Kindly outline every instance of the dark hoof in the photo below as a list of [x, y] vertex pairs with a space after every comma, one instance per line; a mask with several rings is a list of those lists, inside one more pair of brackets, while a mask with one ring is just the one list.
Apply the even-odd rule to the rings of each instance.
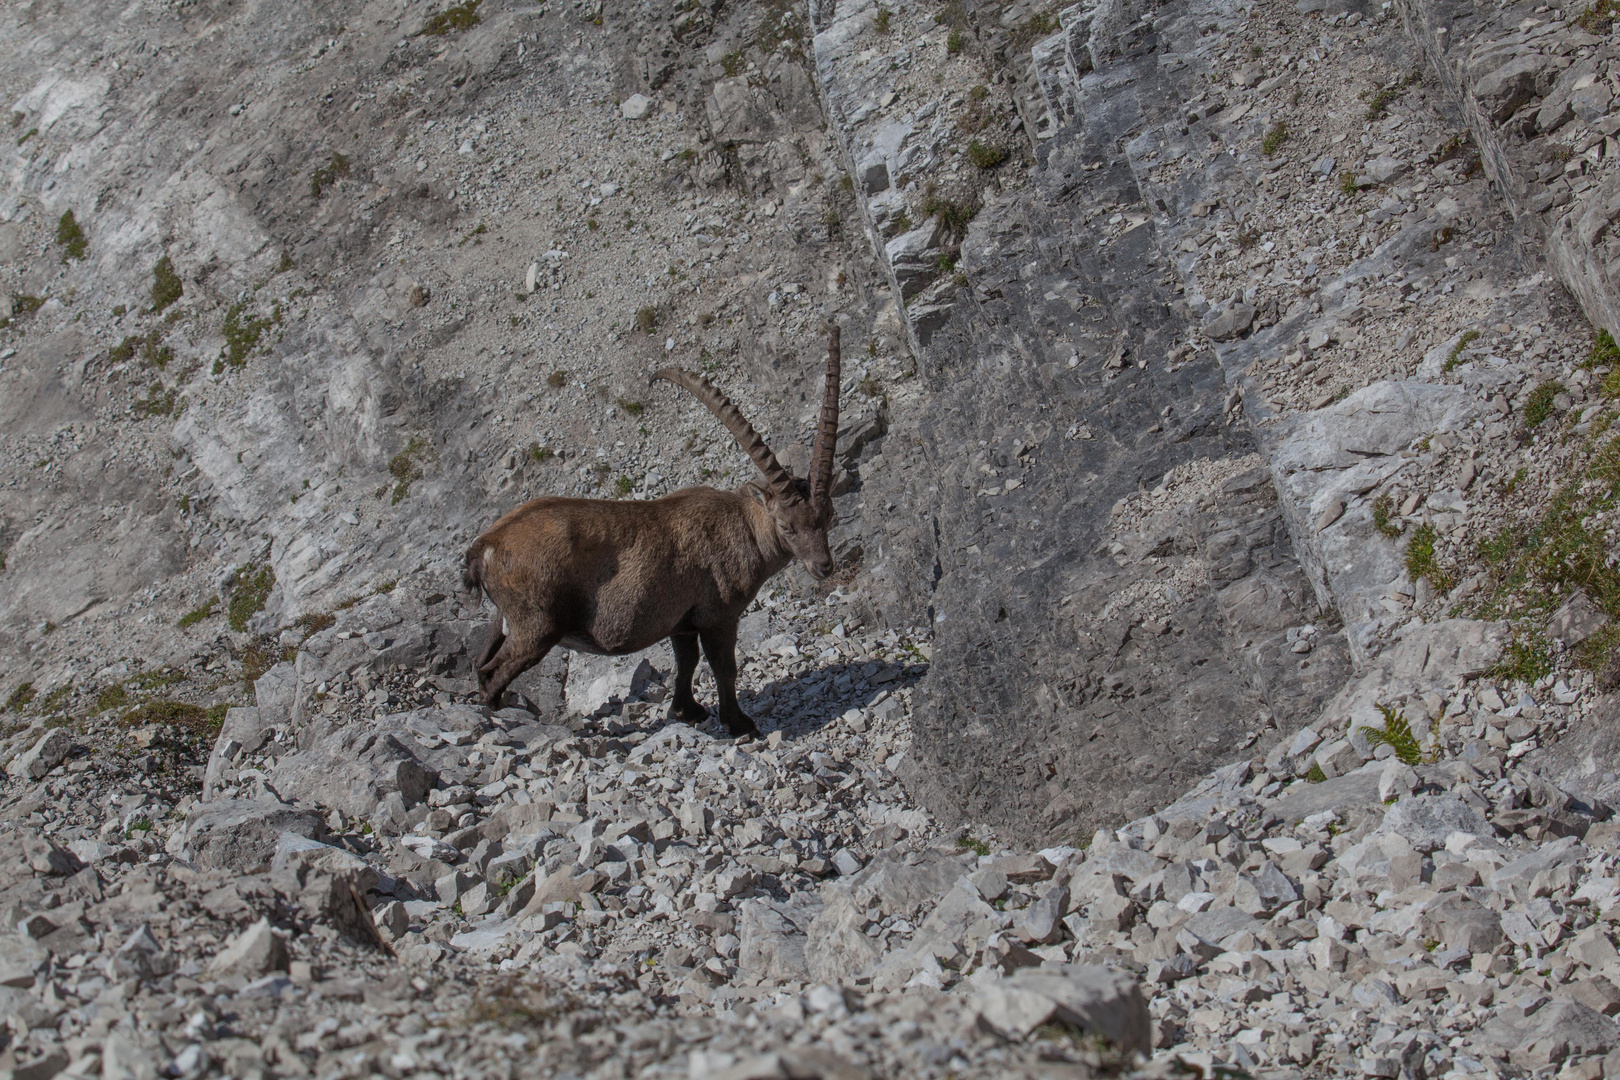
[[739, 722], [734, 722], [727, 725], [729, 734], [732, 738], [743, 739], [758, 739], [762, 737], [758, 728], [750, 719], [744, 718]]
[[709, 718], [708, 710], [699, 704], [694, 702], [685, 704], [676, 704], [671, 707], [671, 714], [673, 718], [693, 725], [699, 725]]

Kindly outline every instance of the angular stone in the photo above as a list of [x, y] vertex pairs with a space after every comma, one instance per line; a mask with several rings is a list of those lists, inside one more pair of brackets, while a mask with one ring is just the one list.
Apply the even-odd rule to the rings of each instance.
[[1609, 619], [1587, 596], [1584, 591], [1578, 591], [1550, 617], [1545, 629], [1548, 637], [1561, 640], [1568, 646], [1578, 645], [1607, 624]]
[[280, 759], [272, 775], [276, 791], [284, 798], [340, 811], [351, 819], [379, 824], [402, 825], [404, 813], [423, 801], [436, 778], [395, 734], [374, 729], [365, 723], [354, 723], [333, 733], [302, 752]]
[[564, 694], [567, 707], [571, 714], [590, 717], [608, 709], [612, 706], [639, 697], [657, 672], [645, 654], [617, 657], [574, 653], [570, 655]]
[[1495, 832], [1482, 816], [1455, 794], [1449, 792], [1440, 794], [1411, 796], [1400, 800], [1389, 810], [1377, 832], [1381, 834], [1393, 833], [1402, 837], [1417, 851], [1428, 853], [1444, 847], [1448, 836], [1455, 831], [1488, 837]]
[[817, 899], [800, 896], [789, 902], [760, 899], [745, 900], [738, 908], [737, 932], [740, 942], [737, 957], [737, 969], [742, 974], [775, 982], [794, 980], [804, 982], [810, 978], [805, 953], [808, 930], [821, 910], [821, 903]]
[[1567, 999], [1559, 999], [1548, 1003], [1527, 1016], [1512, 1009], [1501, 1009], [1496, 1018], [1480, 1029], [1484, 1042], [1508, 1053], [1514, 1062], [1522, 1067], [1534, 1069], [1561, 1062], [1568, 1057], [1604, 1053], [1620, 1045], [1620, 1024], [1585, 1004]]
[[73, 741], [71, 733], [65, 727], [53, 727], [48, 730], [26, 751], [18, 755], [7, 764], [6, 771], [13, 778], [24, 778], [37, 781], [44, 778], [49, 772], [63, 761], [72, 749]]
[[870, 968], [882, 956], [879, 947], [864, 931], [867, 923], [866, 912], [846, 890], [838, 885], [830, 885], [821, 890], [823, 906], [807, 928], [805, 955], [808, 975], [817, 981], [835, 985], [850, 979]]
[[1047, 1022], [1059, 1021], [1100, 1037], [1124, 1054], [1152, 1053], [1152, 1026], [1145, 1001], [1135, 979], [1121, 972], [1099, 966], [1061, 965], [1019, 970], [1002, 980], [984, 985], [974, 994], [974, 1004], [984, 1025], [1006, 1037], [1024, 1037]]
[[1039, 898], [1017, 915], [1013, 928], [1023, 940], [1037, 944], [1051, 944], [1062, 936], [1063, 927], [1061, 919], [1070, 897], [1066, 885], [1058, 885], [1049, 889]]
[[209, 963], [207, 970], [212, 977], [236, 976], [250, 981], [273, 971], [287, 971], [289, 959], [285, 943], [274, 932], [267, 918], [262, 918], [234, 937]]
[[194, 863], [205, 868], [226, 869], [242, 873], [259, 873], [269, 869], [282, 833], [289, 833], [308, 838], [323, 833], [323, 822], [317, 812], [267, 800], [217, 800], [198, 804], [188, 813], [184, 829], [185, 849]]
[[[1501, 867], [1489, 876], [1488, 883], [1491, 889], [1506, 898], [1526, 904], [1532, 899], [1538, 877], [1560, 866], [1577, 861], [1587, 853], [1587, 849], [1577, 837], [1566, 836], [1553, 841]], [[1488, 831], [1479, 835], [1491, 835]]]

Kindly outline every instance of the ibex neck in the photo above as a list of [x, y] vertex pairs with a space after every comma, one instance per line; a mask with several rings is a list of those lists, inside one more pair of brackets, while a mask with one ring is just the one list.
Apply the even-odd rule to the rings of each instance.
[[764, 562], [765, 576], [769, 577], [779, 572], [792, 562], [794, 556], [782, 541], [775, 519], [756, 498], [750, 496], [746, 497], [746, 512], [756, 545]]

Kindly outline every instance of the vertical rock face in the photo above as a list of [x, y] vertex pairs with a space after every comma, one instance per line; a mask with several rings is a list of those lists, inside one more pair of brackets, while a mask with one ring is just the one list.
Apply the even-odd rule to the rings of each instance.
[[[996, 822], [1027, 836], [1077, 837], [1097, 824], [1145, 812], [1197, 775], [1240, 754], [1276, 721], [1310, 716], [1348, 671], [1342, 636], [1332, 628], [1294, 558], [1269, 474], [1228, 407], [1222, 371], [1211, 351], [1193, 351], [1188, 313], [1119, 143], [1186, 96], [1161, 69], [1154, 37], [1122, 35], [1105, 76], [1079, 80], [1077, 119], [1046, 143], [1029, 187], [1002, 195], [990, 190], [960, 249], [960, 264], [973, 284], [907, 307], [926, 391], [908, 418], [923, 459], [919, 467], [876, 474], [865, 488], [865, 502], [931, 508], [924, 516], [894, 515], [885, 527], [872, 571], [894, 607], [926, 614], [937, 636], [910, 779], [939, 813]], [[844, 118], [843, 66], [823, 64], [831, 115]], [[845, 141], [852, 154], [884, 128], [869, 108]], [[848, 16], [841, 5], [816, 47], [840, 46]], [[1291, 651], [1305, 624], [1319, 625], [1308, 655]], [[902, 297], [907, 266], [886, 243]]]

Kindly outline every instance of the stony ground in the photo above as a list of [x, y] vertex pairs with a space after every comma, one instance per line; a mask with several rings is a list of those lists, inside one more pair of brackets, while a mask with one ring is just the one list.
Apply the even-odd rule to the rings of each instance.
[[[929, 631], [886, 616], [870, 564], [896, 501], [866, 502], [866, 479], [910, 467], [914, 432], [888, 429], [919, 391], [911, 349], [970, 295], [954, 257], [972, 244], [952, 209], [1019, 198], [1068, 118], [1037, 110], [1060, 27], [1128, 28], [1086, 10], [913, 4], [805, 13], [789, 5], [523, 5], [370, 5], [342, 10], [139, 5], [116, 19], [8, 8], [0, 81], [15, 103], [1, 158], [0, 267], [9, 297], [0, 342], [0, 692], [5, 696], [0, 799], [0, 1070], [14, 1077], [542, 1075], [735, 1077], [1201, 1075], [1594, 1078], [1620, 1072], [1620, 840], [1608, 804], [1620, 790], [1601, 739], [1611, 651], [1614, 346], [1593, 331], [1489, 186], [1463, 117], [1391, 9], [1305, 2], [1210, 7], [1153, 24], [1195, 79], [1181, 116], [1122, 149], [1147, 212], [1088, 206], [1105, 247], [1151, 221], [1198, 332], [1167, 364], [1213, 348], [1232, 382], [1223, 412], [1253, 425], [1255, 451], [1180, 466], [1105, 508], [1109, 558], [1155, 570], [1100, 611], [1158, 637], [1222, 553], [1159, 546], [1162, 526], [1270, 467], [1301, 557], [1343, 619], [1358, 670], [1318, 716], [1262, 714], [1226, 766], [1156, 813], [1032, 852], [912, 797], [898, 778], [917, 768], [912, 722], [933, 655]], [[828, 316], [838, 315], [846, 342], [836, 580], [818, 588], [796, 569], [768, 585], [741, 628], [742, 703], [767, 734], [756, 742], [665, 720], [668, 653], [615, 662], [553, 656], [495, 711], [474, 707], [465, 654], [489, 614], [455, 585], [464, 542], [505, 508], [539, 492], [635, 498], [747, 477], [743, 459], [697, 406], [644, 380], [669, 361], [704, 370], [802, 468]], [[1606, 89], [1593, 62], [1556, 172], [1584, 194], [1605, 165]], [[1611, 45], [1547, 7], [1523, 15], [1552, 54], [1586, 63]], [[812, 54], [856, 65], [826, 124]], [[901, 111], [917, 133], [909, 155], [843, 160], [850, 144], [884, 146]], [[1303, 668], [1338, 625], [1292, 626], [1283, 645]], [[859, 39], [810, 49], [815, 21]], [[985, 465], [989, 496], [1017, 486]]]

